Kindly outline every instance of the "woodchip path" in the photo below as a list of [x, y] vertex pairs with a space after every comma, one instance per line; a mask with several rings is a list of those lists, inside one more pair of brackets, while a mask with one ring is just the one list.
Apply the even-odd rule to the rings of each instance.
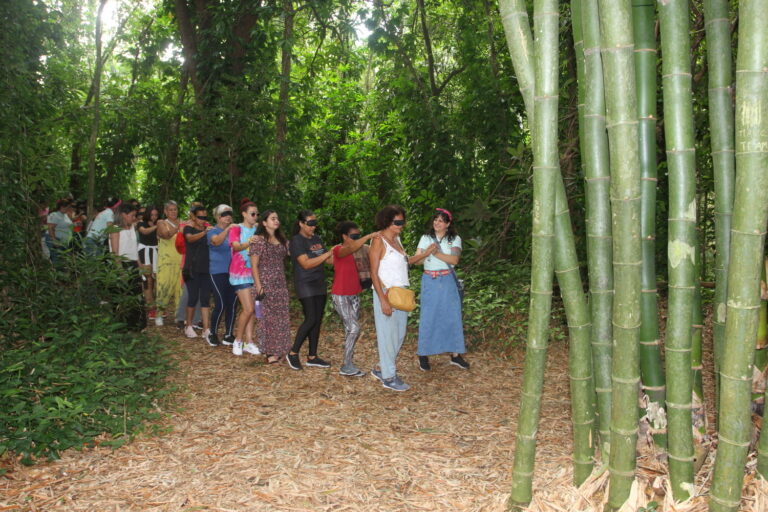
[[[0, 481], [0, 510], [36, 511], [418, 511], [502, 511], [509, 487], [523, 352], [521, 347], [505, 359], [491, 352], [471, 352], [467, 357], [473, 366], [468, 372], [448, 364], [446, 357], [433, 358], [433, 371], [426, 373], [417, 370], [414, 339], [408, 338], [399, 358], [400, 373], [413, 388], [405, 393], [390, 392], [369, 376], [355, 379], [338, 375], [338, 368], [293, 371], [285, 365], [267, 366], [259, 356], [234, 357], [225, 347], [210, 348], [200, 339], [188, 341], [174, 327], [156, 328], [179, 353], [181, 394], [165, 420], [169, 431], [155, 436], [144, 435], [116, 450], [105, 447], [65, 452], [60, 460], [27, 467], [16, 465]], [[541, 431], [537, 485], [569, 478], [570, 435], [566, 343], [556, 343], [551, 352]], [[321, 356], [339, 363], [342, 339], [337, 321], [328, 321], [321, 339]], [[362, 368], [369, 368], [376, 362], [375, 337], [371, 320], [366, 318], [356, 360]]]

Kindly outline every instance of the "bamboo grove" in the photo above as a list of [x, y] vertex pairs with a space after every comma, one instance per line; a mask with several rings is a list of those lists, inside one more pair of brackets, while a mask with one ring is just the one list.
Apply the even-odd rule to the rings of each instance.
[[[692, 88], [691, 7], [686, 0], [623, 0], [573, 0], [564, 6], [553, 0], [534, 0], [530, 14], [525, 0], [499, 0], [499, 9], [516, 78], [525, 103], [533, 160], [532, 260], [528, 335], [509, 508], [522, 509], [532, 500], [535, 452], [555, 276], [563, 302], [569, 331], [574, 485], [602, 472], [609, 471], [608, 510], [618, 510], [627, 502], [635, 477], [639, 431], [665, 454], [672, 497], [679, 502], [705, 494], [711, 511], [736, 511], [740, 506], [742, 483], [750, 452], [759, 478], [768, 479], [768, 434], [753, 440], [753, 402], [764, 403], [765, 350], [766, 286], [765, 234], [768, 223], [768, 0], [742, 0], [734, 6], [726, 0], [703, 1], [708, 95], [705, 105], [694, 105]], [[558, 155], [558, 60], [563, 12], [569, 12], [578, 87], [578, 134], [586, 200], [587, 293], [582, 284]], [[712, 311], [716, 404], [705, 404], [702, 383], [702, 330], [700, 208], [713, 196], [697, 197], [696, 136], [708, 131], [714, 180], [715, 278]], [[655, 266], [658, 174], [666, 174], [666, 275], [658, 277]], [[709, 491], [696, 487], [696, 476], [707, 456], [715, 456]], [[667, 323], [661, 330], [657, 278], [667, 283]], [[709, 126], [696, 127], [695, 113], [706, 108]], [[706, 425], [707, 407], [713, 408], [717, 425]]]

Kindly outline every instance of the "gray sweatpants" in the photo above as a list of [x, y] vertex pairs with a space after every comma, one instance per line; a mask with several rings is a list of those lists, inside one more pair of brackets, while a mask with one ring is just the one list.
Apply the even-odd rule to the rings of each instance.
[[359, 320], [360, 300], [359, 295], [332, 295], [332, 300], [336, 310], [340, 316], [344, 325], [345, 335], [343, 364], [341, 368], [342, 371], [352, 373], [358, 370], [353, 362], [355, 345], [361, 333]]

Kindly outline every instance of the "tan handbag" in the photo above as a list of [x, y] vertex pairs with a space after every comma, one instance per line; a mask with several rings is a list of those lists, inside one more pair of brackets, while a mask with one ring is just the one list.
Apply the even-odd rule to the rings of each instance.
[[409, 289], [395, 286], [388, 289], [387, 292], [387, 298], [391, 306], [396, 309], [407, 312], [413, 311], [416, 307], [415, 292]]

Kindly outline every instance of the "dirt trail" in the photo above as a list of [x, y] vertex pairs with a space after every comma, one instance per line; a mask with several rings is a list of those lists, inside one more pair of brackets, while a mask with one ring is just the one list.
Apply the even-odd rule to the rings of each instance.
[[[157, 329], [180, 354], [180, 383], [186, 388], [176, 410], [167, 418], [171, 431], [156, 437], [143, 436], [115, 451], [103, 446], [82, 452], [67, 451], [60, 460], [28, 468], [19, 466], [0, 480], [0, 510], [89, 511], [183, 511], [306, 510], [319, 511], [502, 510], [509, 489], [516, 414], [521, 377], [522, 349], [508, 360], [487, 352], [469, 353], [470, 372], [449, 365], [446, 357], [432, 358], [433, 370], [427, 374], [417, 370], [414, 341], [406, 341], [399, 360], [399, 372], [413, 388], [404, 394], [388, 391], [371, 377], [353, 378], [339, 376], [337, 364], [331, 370], [309, 368], [297, 373], [284, 365], [264, 365], [262, 356], [233, 357], [225, 347], [210, 348], [200, 339], [187, 341], [172, 327]], [[552, 348], [544, 407], [537, 481], [544, 485], [555, 469], [569, 471], [570, 434], [565, 344], [559, 343]], [[356, 359], [361, 368], [369, 368], [376, 362], [375, 337], [370, 319], [365, 321]], [[340, 361], [342, 337], [336, 322], [329, 322], [321, 340], [321, 355], [335, 363]]]

